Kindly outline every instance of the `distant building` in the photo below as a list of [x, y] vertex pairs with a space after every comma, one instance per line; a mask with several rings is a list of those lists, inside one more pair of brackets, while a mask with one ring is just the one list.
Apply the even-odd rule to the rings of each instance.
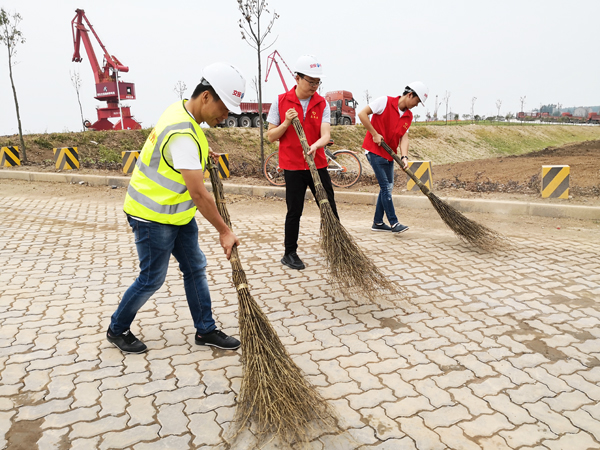
[[578, 107], [577, 109], [576, 107], [573, 113], [573, 116], [578, 117], [588, 117], [589, 113], [593, 112], [592, 111], [592, 108], [586, 107]]

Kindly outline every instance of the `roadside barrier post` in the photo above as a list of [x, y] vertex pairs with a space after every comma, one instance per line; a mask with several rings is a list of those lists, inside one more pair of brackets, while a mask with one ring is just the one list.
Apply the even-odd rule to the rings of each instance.
[[127, 174], [131, 174], [133, 171], [139, 157], [140, 151], [122, 151], [122, 161], [123, 173]]
[[57, 170], [66, 170], [79, 169], [80, 165], [79, 160], [78, 151], [77, 147], [68, 147], [64, 148], [53, 148], [54, 156], [55, 166]]
[[566, 165], [542, 165], [542, 183], [541, 190], [542, 198], [557, 198], [568, 199], [569, 195], [570, 166]]
[[[408, 161], [408, 167], [413, 173], [427, 188], [432, 189], [432, 182], [431, 161]], [[407, 175], [407, 191], [419, 191], [420, 189], [418, 185]]]
[[2, 167], [21, 166], [19, 151], [17, 146], [9, 146], [7, 147], [2, 147], [0, 150], [0, 166]]
[[[230, 177], [229, 164], [229, 154], [221, 154], [217, 162], [218, 174], [221, 179], [228, 178]], [[204, 178], [210, 178], [210, 174], [208, 170], [204, 170]]]

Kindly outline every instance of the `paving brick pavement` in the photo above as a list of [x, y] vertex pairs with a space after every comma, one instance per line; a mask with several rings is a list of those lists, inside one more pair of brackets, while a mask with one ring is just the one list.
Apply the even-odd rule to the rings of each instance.
[[[281, 266], [283, 201], [238, 199], [228, 207], [243, 243], [240, 251], [253, 293], [297, 363], [341, 415], [342, 436], [315, 435], [310, 449], [600, 449], [600, 233], [589, 239], [566, 231], [558, 241], [553, 235], [514, 227], [507, 233], [518, 246], [514, 252], [494, 256], [463, 246], [447, 229], [427, 226], [438, 220], [433, 213], [402, 236], [368, 232], [369, 206], [340, 205], [341, 221], [384, 272], [406, 286], [411, 298], [380, 305], [359, 305], [345, 300], [324, 281], [322, 261], [315, 242], [319, 219], [312, 202], [302, 222], [300, 249], [308, 268], [300, 273]], [[171, 264], [165, 284], [140, 312], [132, 330], [150, 347], [145, 355], [123, 355], [105, 340], [105, 329], [122, 293], [136, 277], [137, 259], [134, 244], [121, 210], [121, 201], [98, 196], [87, 200], [19, 194], [4, 197], [0, 196], [0, 448], [81, 449], [222, 449], [229, 429], [242, 376], [240, 354], [194, 346], [193, 330], [177, 265]], [[237, 295], [230, 281], [230, 268], [211, 229], [200, 220], [201, 246], [209, 259], [209, 276], [216, 320], [226, 333], [237, 335]], [[238, 448], [253, 448], [254, 437], [246, 430]], [[478, 216], [496, 223], [496, 216]]]

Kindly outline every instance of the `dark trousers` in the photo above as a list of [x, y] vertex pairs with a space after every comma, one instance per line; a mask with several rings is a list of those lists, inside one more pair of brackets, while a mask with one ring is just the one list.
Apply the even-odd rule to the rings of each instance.
[[[303, 212], [305, 193], [308, 186], [316, 199], [314, 182], [311, 175], [310, 170], [285, 170], [284, 174], [286, 185], [286, 197], [287, 211], [285, 223], [285, 237], [284, 241], [285, 251], [285, 255], [296, 252], [298, 247], [297, 243], [299, 234], [300, 220]], [[334, 193], [332, 183], [326, 167], [318, 170], [323, 187], [326, 193], [334, 215], [339, 219], [334, 198]]]

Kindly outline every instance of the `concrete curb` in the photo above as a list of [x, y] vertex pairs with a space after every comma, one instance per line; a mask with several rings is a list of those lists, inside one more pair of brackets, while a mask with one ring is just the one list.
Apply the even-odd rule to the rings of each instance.
[[[445, 202], [462, 212], [470, 212], [562, 218], [570, 218], [588, 220], [600, 220], [600, 207], [576, 205], [548, 204], [513, 201], [472, 199], [442, 198]], [[130, 177], [122, 176], [103, 176], [62, 172], [58, 173], [0, 170], [0, 179], [13, 179], [39, 182], [72, 183], [84, 182], [92, 186], [107, 186], [128, 187]], [[272, 186], [261, 186], [230, 184], [224, 183], [224, 193], [257, 196], [261, 197], [268, 196], [285, 197], [285, 188]], [[377, 200], [377, 194], [371, 193], [336, 191], [336, 198], [338, 202], [375, 205]], [[407, 208], [424, 209], [433, 207], [426, 196], [394, 195], [394, 204], [400, 208]], [[307, 198], [311, 198], [312, 194], [307, 190]]]

